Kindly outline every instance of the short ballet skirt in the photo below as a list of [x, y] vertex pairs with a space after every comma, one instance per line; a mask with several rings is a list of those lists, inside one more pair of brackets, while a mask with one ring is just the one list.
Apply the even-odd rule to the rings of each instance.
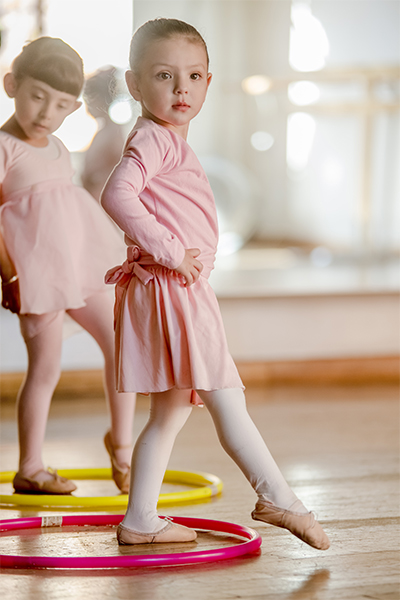
[[244, 387], [228, 348], [223, 324], [218, 303], [214, 293], [206, 278], [201, 276], [195, 284], [185, 287], [181, 277], [177, 273], [159, 265], [151, 265], [151, 258], [142, 258], [139, 247], [129, 246], [128, 258], [122, 266], [110, 270], [106, 276], [106, 283], [116, 283], [115, 325], [117, 390], [121, 392], [153, 393], [166, 391], [174, 387], [181, 389], [204, 390]]
[[18, 273], [21, 299], [21, 313], [41, 314], [59, 310], [75, 309], [85, 306], [85, 299], [108, 288], [104, 285], [104, 274], [117, 261], [123, 260], [126, 250], [121, 234], [94, 198], [85, 190], [71, 183], [69, 179], [43, 182], [22, 190], [17, 190], [3, 198], [3, 203], [0, 208], [0, 220], [7, 249]]

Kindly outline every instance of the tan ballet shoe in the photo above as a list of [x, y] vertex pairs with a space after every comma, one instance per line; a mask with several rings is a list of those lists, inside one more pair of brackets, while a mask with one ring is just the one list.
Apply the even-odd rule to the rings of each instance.
[[330, 546], [330, 542], [328, 537], [312, 513], [310, 512], [303, 514], [279, 508], [268, 502], [259, 500], [256, 505], [255, 509], [251, 515], [254, 520], [258, 520], [279, 527], [287, 529], [294, 535], [306, 543], [315, 548], [321, 550], [327, 550]]
[[195, 540], [197, 536], [196, 531], [182, 525], [174, 523], [169, 520], [166, 520], [166, 524], [159, 532], [147, 534], [135, 531], [126, 527], [121, 523], [117, 529], [117, 538], [119, 545], [149, 544], [158, 543], [169, 543], [190, 542]]
[[13, 486], [16, 493], [29, 494], [40, 494], [63, 495], [71, 494], [77, 487], [72, 481], [58, 475], [56, 470], [47, 469], [47, 472], [52, 476], [52, 480], [39, 481], [35, 478], [41, 473], [46, 471], [40, 470], [31, 477], [23, 477], [17, 472], [13, 480]]
[[111, 460], [112, 473], [112, 477], [114, 481], [119, 489], [123, 494], [129, 494], [130, 476], [130, 466], [126, 465], [122, 466], [117, 462], [115, 454], [115, 450], [127, 447], [129, 446], [113, 446], [111, 439], [111, 433], [109, 430], [104, 437], [104, 443]]

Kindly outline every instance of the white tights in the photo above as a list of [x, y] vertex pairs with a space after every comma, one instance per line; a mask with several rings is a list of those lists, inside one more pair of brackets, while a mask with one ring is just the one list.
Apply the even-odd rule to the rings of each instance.
[[[132, 458], [131, 483], [128, 506], [124, 521], [126, 527], [144, 533], [151, 533], [159, 530], [162, 525], [157, 515], [156, 507], [162, 483], [176, 436], [187, 420], [192, 409], [190, 403], [190, 390], [181, 390], [173, 389], [162, 393], [152, 394], [149, 420], [137, 440]], [[295, 506], [296, 512], [307, 512], [285, 480], [247, 411], [244, 393], [240, 388], [211, 391], [196, 390], [211, 414], [221, 444], [230, 457], [235, 461], [259, 497], [285, 509]]]
[[[62, 328], [64, 314], [61, 310], [49, 325], [32, 338], [25, 340], [28, 354], [28, 370], [18, 396], [18, 425], [20, 452], [19, 472], [24, 476], [32, 476], [38, 471], [44, 468], [41, 455], [49, 409], [53, 393], [59, 379], [62, 341]], [[116, 458], [121, 464], [130, 462], [130, 447], [132, 440], [133, 417], [135, 405], [135, 394], [123, 394], [115, 392], [113, 314], [113, 301], [107, 292], [97, 294], [87, 299], [85, 307], [68, 311], [69, 315], [87, 331], [97, 342], [104, 356], [104, 368], [105, 390], [111, 417], [111, 435], [114, 446], [126, 446]]]

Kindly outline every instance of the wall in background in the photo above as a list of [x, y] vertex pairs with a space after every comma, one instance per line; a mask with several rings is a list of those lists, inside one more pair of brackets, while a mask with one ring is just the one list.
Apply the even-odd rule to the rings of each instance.
[[[215, 165], [228, 192], [216, 191], [217, 202], [230, 219], [227, 231], [237, 232], [246, 217], [246, 233], [269, 245], [305, 245], [317, 267], [329, 269], [336, 256], [371, 260], [400, 250], [399, 94], [400, 3], [396, 0], [304, 0], [124, 0], [47, 0], [41, 24], [43, 34], [62, 37], [82, 54], [88, 74], [107, 63], [113, 63], [123, 71], [127, 68], [129, 42], [133, 28], [156, 16], [177, 17], [191, 22], [204, 35], [209, 47], [213, 80], [204, 109], [191, 125], [189, 141], [203, 160]], [[335, 348], [335, 356], [391, 353], [398, 345], [394, 329], [373, 327], [367, 345], [363, 341], [364, 322], [354, 323], [354, 330], [346, 331], [347, 340], [333, 327], [310, 351], [306, 345], [293, 352], [293, 346], [275, 343], [271, 336], [252, 344], [251, 333], [240, 341], [235, 323], [239, 315], [226, 308], [228, 335], [235, 353], [243, 359], [329, 356], [329, 348]], [[25, 0], [17, 5], [10, 0], [2, 2], [2, 46], [0, 56], [0, 73], [2, 77], [25, 41], [40, 35], [35, 17], [36, 0]], [[0, 309], [0, 370], [20, 370], [26, 368], [25, 352], [16, 317]], [[74, 163], [79, 168], [83, 151], [96, 131], [96, 125], [82, 108], [67, 120], [59, 135], [74, 154]], [[103, 361], [95, 343], [83, 333], [66, 340], [63, 351], [63, 368], [97, 368]], [[301, 40], [314, 40], [309, 53], [321, 61], [310, 70], [301, 70]], [[270, 301], [265, 323], [275, 320], [277, 337], [280, 323], [286, 323], [283, 308]], [[258, 74], [267, 88], [256, 93], [244, 90], [243, 81]], [[293, 303], [293, 337], [299, 341], [304, 332], [304, 322]], [[0, 91], [0, 120], [4, 121], [11, 115], [12, 103]], [[233, 194], [229, 186], [232, 170], [243, 173], [244, 188], [235, 184]], [[379, 323], [382, 315], [379, 303], [370, 303], [370, 320]], [[312, 85], [297, 89], [290, 85], [304, 81]], [[291, 276], [296, 272], [282, 263], [279, 267]], [[243, 309], [243, 324], [252, 316]], [[133, 115], [138, 113], [137, 106], [130, 102]]]

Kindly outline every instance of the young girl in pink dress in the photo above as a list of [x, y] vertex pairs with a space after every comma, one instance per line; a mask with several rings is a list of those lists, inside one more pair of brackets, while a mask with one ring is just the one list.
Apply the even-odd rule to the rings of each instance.
[[130, 544], [193, 541], [196, 537], [195, 530], [158, 518], [156, 507], [163, 478], [176, 436], [190, 415], [192, 394], [197, 393], [211, 414], [222, 446], [242, 470], [259, 497], [252, 518], [287, 529], [313, 547], [323, 550], [329, 548], [329, 541], [321, 526], [304, 506], [287, 484], [247, 411], [242, 383], [228, 350], [218, 305], [208, 280], [214, 261], [218, 238], [216, 210], [212, 193], [202, 168], [186, 140], [189, 124], [202, 108], [211, 79], [205, 42], [198, 32], [188, 24], [172, 19], [158, 19], [145, 23], [135, 34], [131, 42], [130, 65], [126, 78], [131, 95], [141, 104], [142, 114], [128, 138], [122, 159], [111, 175], [102, 193], [102, 205], [125, 233], [128, 246], [127, 259], [122, 265], [109, 271], [106, 281], [116, 284], [115, 324], [117, 381], [119, 390], [151, 393], [150, 417], [134, 448], [128, 509], [117, 533], [119, 544]]
[[29, 43], [14, 61], [11, 72], [6, 74], [4, 84], [7, 93], [15, 102], [15, 112], [0, 129], [0, 273], [2, 280], [2, 306], [18, 314], [28, 356], [28, 371], [18, 396], [19, 468], [13, 482], [16, 493], [66, 494], [77, 488], [74, 483], [44, 468], [41, 454], [50, 402], [60, 374], [63, 317], [65, 312], [92, 335], [101, 348], [105, 361], [105, 386], [111, 414], [111, 430], [105, 435], [105, 444], [111, 458], [114, 481], [123, 492], [129, 489], [130, 453], [135, 394], [117, 394], [115, 383], [112, 301], [104, 284], [104, 272], [121, 254], [119, 234], [97, 202], [84, 190], [72, 184], [71, 178], [73, 174], [68, 151], [59, 139], [52, 134], [81, 103], [77, 101], [84, 82], [82, 59], [72, 48], [59, 39], [44, 37]]

